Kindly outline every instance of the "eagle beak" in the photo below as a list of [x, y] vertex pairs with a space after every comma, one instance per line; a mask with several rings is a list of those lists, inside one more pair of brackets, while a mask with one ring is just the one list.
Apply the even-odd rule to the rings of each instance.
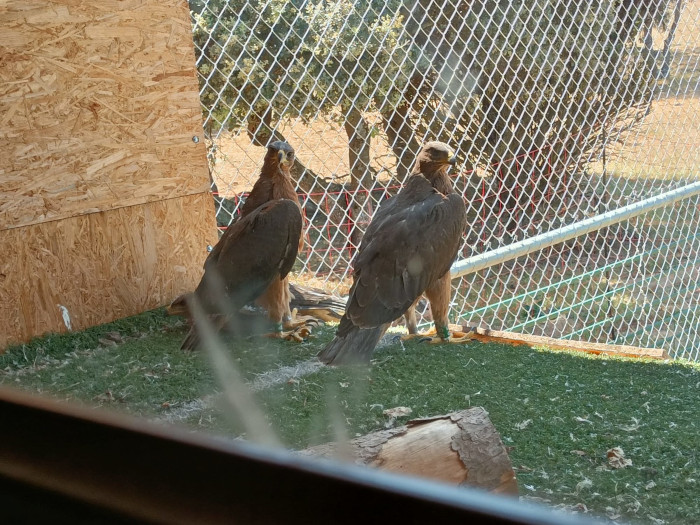
[[285, 164], [287, 161], [286, 157], [286, 153], [284, 151], [280, 151], [279, 153], [278, 151], [278, 158], [279, 164]]
[[455, 166], [457, 162], [457, 157], [455, 153], [448, 161], [448, 164], [452, 165], [450, 166]]

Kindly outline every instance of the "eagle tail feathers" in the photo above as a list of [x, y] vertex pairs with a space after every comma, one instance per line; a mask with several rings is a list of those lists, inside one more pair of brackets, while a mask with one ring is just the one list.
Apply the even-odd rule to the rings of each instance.
[[318, 355], [319, 360], [328, 365], [336, 365], [369, 364], [371, 357], [376, 346], [386, 330], [387, 324], [375, 327], [363, 328], [355, 326], [341, 335], [337, 335]]
[[188, 351], [192, 351], [197, 350], [200, 344], [200, 339], [196, 326], [192, 325], [181, 345], [181, 350]]

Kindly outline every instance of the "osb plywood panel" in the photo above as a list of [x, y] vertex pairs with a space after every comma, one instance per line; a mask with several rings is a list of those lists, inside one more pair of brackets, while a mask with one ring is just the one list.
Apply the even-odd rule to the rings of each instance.
[[179, 294], [193, 290], [201, 278], [207, 245], [216, 243], [217, 235], [211, 195], [203, 193], [189, 196], [12, 229], [0, 231], [0, 319], [0, 350], [10, 343], [24, 341], [48, 331], [66, 332], [61, 306], [66, 308], [73, 331], [138, 313], [167, 304]]
[[180, 0], [0, 0], [0, 230], [206, 191], [209, 185], [190, 25], [187, 2]]

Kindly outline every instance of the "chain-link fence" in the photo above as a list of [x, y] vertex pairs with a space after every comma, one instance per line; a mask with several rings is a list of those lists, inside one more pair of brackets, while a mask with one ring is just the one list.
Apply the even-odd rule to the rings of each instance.
[[697, 0], [527, 1], [447, 0], [443, 1], [189, 0], [218, 222], [225, 229], [259, 173], [265, 145], [274, 139], [287, 139], [298, 152], [294, 174], [308, 224], [306, 246], [297, 268], [299, 278], [343, 294], [349, 286], [352, 256], [377, 205], [400, 188], [423, 141], [440, 139], [459, 151], [454, 187], [464, 195], [470, 220], [460, 258], [483, 254], [679, 188], [690, 190], [676, 202], [514, 259], [502, 258], [495, 265], [455, 279], [452, 320], [558, 337], [666, 348], [673, 356], [700, 360], [700, 205], [694, 183], [698, 181], [700, 134], [700, 4]]

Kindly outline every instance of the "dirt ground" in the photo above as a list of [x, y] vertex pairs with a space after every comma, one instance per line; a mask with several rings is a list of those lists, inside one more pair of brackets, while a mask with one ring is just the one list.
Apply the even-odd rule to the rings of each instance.
[[[348, 181], [350, 169], [348, 157], [348, 143], [347, 136], [343, 128], [335, 122], [325, 119], [319, 119], [308, 125], [300, 120], [283, 122], [280, 127], [280, 131], [295, 148], [297, 157], [304, 165], [330, 182], [342, 183]], [[213, 176], [221, 194], [226, 197], [250, 190], [257, 178], [265, 151], [263, 147], [253, 145], [244, 129], [236, 132], [223, 133], [216, 142], [217, 146], [216, 162], [213, 171]], [[380, 178], [388, 178], [393, 171], [396, 163], [395, 158], [389, 147], [384, 133], [379, 133], [379, 123], [374, 115], [370, 115], [368, 119], [374, 127], [373, 131], [376, 135], [372, 141], [370, 154], [371, 166], [380, 174]]]
[[[630, 178], [697, 178], [700, 161], [700, 41], [698, 35], [698, 18], [700, 14], [700, 0], [689, 0], [684, 8], [671, 49], [671, 70], [667, 78], [659, 83], [658, 92], [650, 113], [639, 127], [624, 136], [610, 165], [611, 172]], [[665, 35], [654, 32], [654, 49], [662, 49]]]

